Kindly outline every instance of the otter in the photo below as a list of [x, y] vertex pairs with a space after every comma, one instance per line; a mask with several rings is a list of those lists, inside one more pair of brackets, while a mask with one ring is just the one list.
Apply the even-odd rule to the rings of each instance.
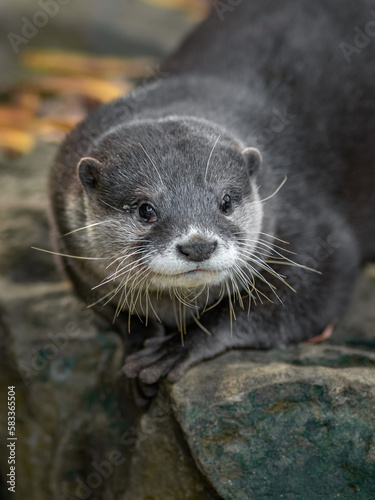
[[125, 340], [125, 372], [150, 394], [162, 376], [174, 383], [190, 366], [234, 348], [268, 349], [305, 341], [320, 335], [344, 314], [362, 263], [375, 257], [375, 74], [374, 5], [364, 0], [248, 0], [235, 5], [215, 4], [209, 17], [189, 35], [176, 52], [160, 67], [160, 77], [138, 87], [132, 93], [95, 110], [65, 139], [56, 158], [50, 180], [53, 245], [78, 294], [121, 333]]

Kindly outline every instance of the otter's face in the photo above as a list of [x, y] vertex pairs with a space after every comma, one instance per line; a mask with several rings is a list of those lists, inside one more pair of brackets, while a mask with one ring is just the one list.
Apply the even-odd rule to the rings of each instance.
[[96, 257], [108, 257], [108, 268], [102, 270], [101, 279], [115, 287], [152, 291], [170, 289], [193, 289], [220, 284], [234, 279], [246, 281], [244, 269], [256, 245], [262, 222], [262, 208], [257, 191], [255, 177], [261, 162], [260, 153], [254, 148], [244, 148], [234, 141], [207, 130], [199, 123], [178, 123], [163, 121], [150, 124], [140, 124], [118, 130], [105, 138], [90, 158], [83, 158], [79, 163], [78, 172], [83, 188], [88, 224], [100, 224], [100, 237], [95, 236], [95, 225], [90, 233], [92, 250]]

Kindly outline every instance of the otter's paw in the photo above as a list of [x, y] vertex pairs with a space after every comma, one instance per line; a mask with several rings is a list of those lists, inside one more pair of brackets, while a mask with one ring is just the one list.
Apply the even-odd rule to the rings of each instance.
[[185, 370], [179, 370], [178, 374], [174, 369], [175, 377], [168, 377], [169, 380], [175, 382], [181, 377], [188, 367], [186, 363], [188, 356], [188, 351], [187, 347], [182, 345], [180, 334], [174, 334], [169, 336], [161, 338], [160, 337], [147, 339], [144, 343], [144, 347], [137, 352], [126, 357], [123, 370], [129, 378], [138, 378], [143, 384], [155, 384], [160, 378], [169, 374], [171, 370], [181, 365], [185, 366]]
[[132, 379], [128, 379], [128, 383], [129, 391], [133, 400], [139, 408], [140, 407], [144, 408], [149, 405], [152, 398], [157, 394], [158, 388], [158, 384], [151, 384], [151, 385], [143, 383], [137, 378]]

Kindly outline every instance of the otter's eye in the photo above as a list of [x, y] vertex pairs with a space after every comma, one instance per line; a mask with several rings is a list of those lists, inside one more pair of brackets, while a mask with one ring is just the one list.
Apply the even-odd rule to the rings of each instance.
[[231, 198], [230, 196], [226, 194], [221, 201], [220, 206], [221, 210], [225, 213], [228, 213], [230, 209], [232, 204], [231, 202]]
[[155, 211], [153, 207], [147, 203], [143, 203], [139, 208], [139, 214], [142, 219], [146, 222], [151, 223], [156, 221], [157, 220], [157, 216]]

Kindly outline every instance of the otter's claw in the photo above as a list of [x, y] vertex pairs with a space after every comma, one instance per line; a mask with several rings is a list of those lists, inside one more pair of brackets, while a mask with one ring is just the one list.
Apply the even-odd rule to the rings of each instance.
[[142, 383], [139, 379], [133, 378], [135, 379], [129, 379], [129, 385], [130, 393], [133, 399], [138, 407], [145, 407], [149, 405], [151, 399], [156, 395], [158, 389], [157, 384], [150, 385]]
[[166, 376], [175, 366], [179, 361], [183, 361], [187, 354], [187, 350], [181, 345], [181, 339], [179, 335], [171, 335], [163, 338], [153, 338], [145, 340], [144, 347], [137, 352], [126, 357], [125, 364], [123, 369], [126, 375], [130, 378], [134, 378], [138, 377], [141, 382], [147, 384], [154, 384], [162, 377]]

